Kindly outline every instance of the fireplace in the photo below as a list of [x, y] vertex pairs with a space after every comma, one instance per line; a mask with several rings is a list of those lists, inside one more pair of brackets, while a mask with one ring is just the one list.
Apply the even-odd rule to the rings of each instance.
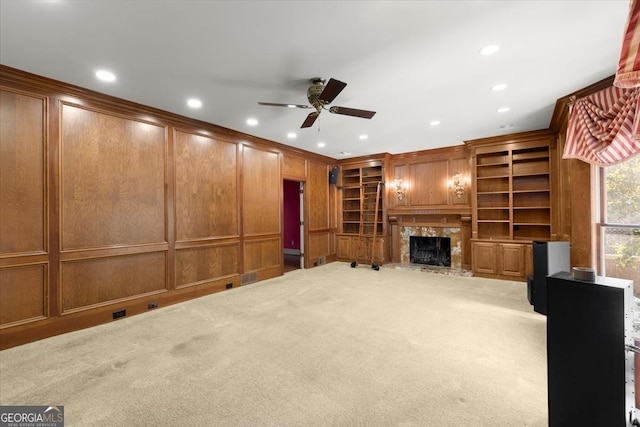
[[410, 263], [417, 264], [423, 264], [432, 266], [447, 267], [451, 267], [451, 237], [417, 236], [409, 236], [410, 259]]

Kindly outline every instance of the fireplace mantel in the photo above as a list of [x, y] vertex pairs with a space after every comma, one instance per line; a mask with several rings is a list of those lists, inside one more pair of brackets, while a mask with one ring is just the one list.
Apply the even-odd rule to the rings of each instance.
[[471, 216], [471, 208], [462, 206], [437, 206], [439, 207], [417, 208], [410, 207], [389, 209], [387, 213], [389, 217], [398, 216], [431, 215], [448, 214], [467, 215]]
[[424, 208], [420, 209], [410, 208], [392, 209], [388, 210], [387, 214], [391, 225], [416, 225], [448, 227], [455, 226], [461, 227], [463, 222], [471, 222], [471, 208], [465, 207], [439, 207], [435, 208]]

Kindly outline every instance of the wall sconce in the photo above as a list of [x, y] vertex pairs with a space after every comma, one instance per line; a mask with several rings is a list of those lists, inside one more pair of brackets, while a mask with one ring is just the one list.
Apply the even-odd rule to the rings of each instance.
[[406, 188], [404, 184], [402, 179], [395, 179], [394, 181], [394, 185], [396, 192], [396, 197], [399, 201], [403, 200], [405, 196], [405, 192]]
[[453, 176], [449, 181], [449, 187], [451, 191], [455, 194], [458, 199], [462, 198], [464, 194], [465, 189], [464, 186], [464, 182], [461, 173], [457, 173], [453, 175]]

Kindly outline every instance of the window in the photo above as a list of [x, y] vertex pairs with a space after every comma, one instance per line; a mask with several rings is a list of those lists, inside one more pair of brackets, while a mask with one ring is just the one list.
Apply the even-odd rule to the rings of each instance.
[[635, 294], [640, 294], [640, 155], [614, 166], [600, 168], [600, 185], [601, 191], [599, 233], [600, 242], [599, 261], [599, 275], [634, 280]]

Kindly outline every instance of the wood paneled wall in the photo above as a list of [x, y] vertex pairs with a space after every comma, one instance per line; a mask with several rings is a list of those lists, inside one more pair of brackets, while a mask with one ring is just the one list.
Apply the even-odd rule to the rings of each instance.
[[[400, 178], [406, 186], [404, 198], [400, 201], [396, 196], [395, 186], [388, 184], [386, 193], [389, 218], [394, 219], [390, 225], [391, 248], [391, 261], [400, 262], [400, 252], [399, 223], [403, 221], [421, 222], [425, 224], [440, 224], [445, 225], [453, 222], [461, 228], [462, 268], [471, 269], [471, 252], [470, 248], [471, 230], [471, 197], [472, 187], [470, 183], [471, 169], [471, 156], [466, 146], [456, 146], [443, 149], [428, 150], [391, 156], [386, 180], [389, 184]], [[461, 174], [465, 191], [459, 199], [448, 184], [455, 174]]]
[[328, 172], [334, 160], [272, 142], [110, 97], [5, 67], [0, 66], [0, 349], [112, 320], [114, 311], [125, 309], [128, 315], [146, 312], [151, 304], [165, 305], [283, 274], [282, 215], [282, 184], [285, 177], [305, 182], [308, 228], [305, 243], [311, 257], [308, 266], [335, 253], [332, 236], [335, 232], [335, 204], [328, 182]]
[[[429, 150], [392, 156], [387, 180], [392, 183], [397, 179], [402, 179], [406, 187], [404, 200], [398, 200], [395, 196], [395, 188], [388, 188], [387, 194], [388, 206], [392, 209], [447, 208], [471, 207], [471, 191], [470, 178], [471, 174], [470, 159], [470, 154], [464, 145], [442, 149]], [[449, 181], [457, 174], [461, 175], [465, 185], [465, 192], [461, 198], [457, 198], [449, 186]]]

